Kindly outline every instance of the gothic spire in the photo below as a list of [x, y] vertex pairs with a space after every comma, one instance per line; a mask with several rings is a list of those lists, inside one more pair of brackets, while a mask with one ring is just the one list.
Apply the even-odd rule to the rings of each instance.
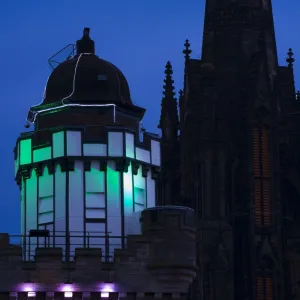
[[178, 118], [177, 101], [175, 97], [174, 87], [173, 82], [172, 76], [173, 72], [171, 63], [168, 61], [165, 67], [165, 76], [163, 88], [163, 96], [161, 104], [161, 114], [160, 121], [158, 126], [162, 131], [162, 137], [169, 140], [173, 138], [177, 138], [178, 124]]

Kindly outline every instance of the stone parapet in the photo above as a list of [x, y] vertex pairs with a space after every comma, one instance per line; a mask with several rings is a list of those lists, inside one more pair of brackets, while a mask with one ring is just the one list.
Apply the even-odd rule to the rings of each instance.
[[[101, 291], [107, 293], [109, 299], [114, 300], [122, 294], [121, 298], [130, 300], [134, 298], [139, 299], [159, 298], [162, 293], [166, 297], [187, 293], [189, 286], [196, 274], [196, 244], [195, 240], [196, 232], [193, 216], [193, 211], [187, 208], [179, 207], [161, 207], [154, 209], [147, 209], [142, 212], [142, 235], [132, 235], [127, 237], [127, 248], [115, 250], [115, 258], [113, 262], [102, 261], [102, 250], [98, 248], [76, 248], [74, 261], [66, 261], [62, 259], [62, 249], [53, 247], [36, 247], [33, 261], [22, 261], [22, 248], [10, 245], [8, 235], [0, 235], [0, 292], [4, 299], [10, 296], [9, 292], [24, 292], [27, 298], [27, 292], [32, 291], [36, 292], [36, 299], [42, 295], [40, 299], [53, 299], [49, 293], [55, 292], [54, 299], [64, 298], [64, 293], [67, 285], [69, 292], [73, 291], [73, 300], [84, 296], [88, 299], [101, 299]], [[88, 292], [83, 295], [81, 291]]]

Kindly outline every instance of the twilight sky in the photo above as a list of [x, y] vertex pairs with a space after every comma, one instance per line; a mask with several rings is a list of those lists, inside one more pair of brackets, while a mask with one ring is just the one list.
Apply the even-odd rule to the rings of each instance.
[[[120, 68], [128, 79], [133, 101], [137, 104], [147, 109], [144, 125], [148, 131], [157, 132], [165, 64], [169, 59], [173, 65], [176, 93], [182, 87], [183, 77], [183, 45], [186, 38], [190, 39], [193, 51], [192, 58], [199, 58], [201, 53], [204, 7], [204, 0], [91, 0], [87, 1], [75, 0], [26, 0], [0, 0], [0, 90], [2, 109], [0, 121], [0, 132], [3, 137], [0, 146], [0, 156], [2, 160], [2, 171], [0, 175], [0, 232], [20, 233], [20, 198], [18, 188], [14, 181], [13, 147], [20, 132], [24, 131], [25, 118], [29, 107], [40, 102], [47, 79], [50, 74], [48, 59], [65, 46], [81, 38], [83, 27], [91, 27], [91, 37], [96, 41], [96, 54], [110, 61]], [[300, 57], [299, 20], [300, 0], [273, 0], [273, 4], [279, 61], [281, 65], [285, 65], [286, 53], [289, 47], [293, 48], [296, 61], [295, 65], [296, 83], [300, 77], [300, 67], [297, 62]]]

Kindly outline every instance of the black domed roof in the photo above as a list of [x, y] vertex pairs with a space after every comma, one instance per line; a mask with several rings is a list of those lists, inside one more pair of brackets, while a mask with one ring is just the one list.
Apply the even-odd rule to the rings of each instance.
[[108, 102], [129, 104], [132, 105], [128, 84], [126, 79], [122, 72], [115, 66], [111, 63], [95, 55], [94, 50], [94, 43], [89, 36], [89, 29], [85, 27], [83, 38], [77, 42], [77, 55], [63, 62], [53, 71], [48, 80], [44, 97], [43, 104], [48, 104], [54, 102], [60, 101], [65, 98], [72, 102], [79, 103], [108, 103]]

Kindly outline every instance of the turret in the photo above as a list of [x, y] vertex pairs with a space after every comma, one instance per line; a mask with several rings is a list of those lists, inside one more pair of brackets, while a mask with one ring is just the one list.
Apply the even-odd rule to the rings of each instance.
[[[15, 162], [16, 180], [21, 190], [21, 233], [26, 236], [30, 230], [48, 230], [50, 234], [50, 243], [54, 246], [61, 246], [74, 257], [74, 246], [96, 246], [101, 247], [106, 256], [111, 256], [114, 248], [124, 247], [124, 238], [131, 231], [130, 215], [156, 205], [156, 179], [160, 164], [160, 141], [157, 135], [145, 132], [143, 142], [139, 140], [139, 125], [146, 110], [132, 103], [127, 80], [121, 71], [111, 63], [95, 55], [94, 41], [89, 37], [89, 29], [85, 27], [83, 36], [77, 43], [77, 54], [69, 58], [54, 69], [48, 80], [43, 101], [39, 105], [31, 107], [28, 120], [34, 124], [33, 131], [20, 134], [15, 149]], [[28, 239], [23, 239], [23, 245], [26, 249], [31, 246], [33, 252], [40, 238], [32, 238], [30, 246]], [[113, 243], [109, 240], [110, 245], [114, 244], [110, 250], [104, 237], [108, 235], [118, 237]], [[90, 238], [91, 234], [102, 238]]]

